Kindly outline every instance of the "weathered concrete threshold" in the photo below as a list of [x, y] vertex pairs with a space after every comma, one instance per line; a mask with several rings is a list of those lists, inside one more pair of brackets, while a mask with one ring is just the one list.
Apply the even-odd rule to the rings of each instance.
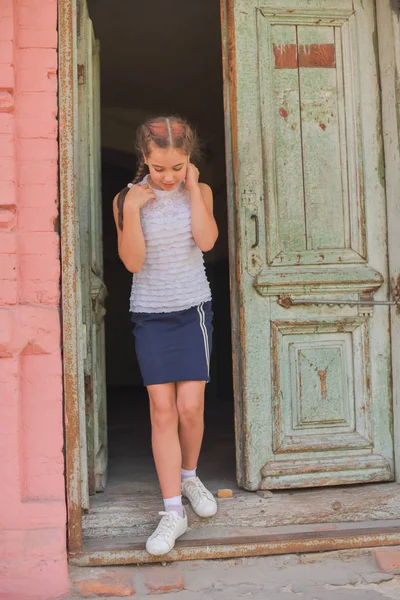
[[69, 555], [71, 566], [96, 566], [159, 563], [193, 560], [302, 553], [350, 549], [369, 548], [380, 546], [392, 546], [400, 544], [400, 519], [393, 520], [378, 520], [353, 523], [327, 523], [265, 528], [226, 528], [222, 536], [211, 538], [183, 539], [178, 541], [173, 551], [162, 557], [154, 557], [148, 554], [144, 548], [144, 540], [133, 541], [125, 537], [89, 539], [85, 541], [83, 550]]
[[[395, 576], [400, 572], [400, 547], [386, 547], [314, 553], [208, 561], [192, 561], [160, 566], [155, 565], [94, 567], [71, 567], [70, 575], [74, 600], [90, 597], [125, 597], [133, 598], [186, 590], [192, 599], [218, 596], [237, 598], [250, 595], [259, 598], [269, 598], [280, 592], [300, 594], [306, 598], [318, 597], [327, 590], [343, 591], [346, 595], [346, 590], [370, 592], [374, 597], [400, 598], [400, 578]], [[189, 598], [185, 594], [176, 598]]]

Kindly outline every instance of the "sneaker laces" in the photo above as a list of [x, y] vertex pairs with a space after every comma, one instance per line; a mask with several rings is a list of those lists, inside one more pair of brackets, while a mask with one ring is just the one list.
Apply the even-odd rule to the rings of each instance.
[[192, 484], [191, 486], [190, 484], [191, 482], [188, 482], [191, 492], [194, 496], [196, 501], [204, 499], [210, 500], [214, 499], [211, 493], [204, 485], [199, 478], [197, 478], [192, 480]]
[[171, 511], [168, 512], [164, 511], [160, 511], [159, 514], [162, 517], [152, 537], [155, 537], [161, 534], [169, 537], [174, 531], [177, 521], [179, 517], [178, 513]]

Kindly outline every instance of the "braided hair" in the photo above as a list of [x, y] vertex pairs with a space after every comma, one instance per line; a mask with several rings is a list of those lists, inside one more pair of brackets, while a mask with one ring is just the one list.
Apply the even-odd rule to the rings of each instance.
[[[178, 117], [158, 117], [147, 121], [138, 128], [136, 140], [136, 150], [139, 157], [137, 169], [132, 185], [139, 183], [143, 178], [147, 170], [145, 159], [150, 153], [150, 144], [153, 143], [158, 147], [163, 149], [174, 148], [181, 149], [195, 161], [199, 153], [199, 143], [196, 134], [190, 125], [184, 120]], [[117, 199], [118, 219], [118, 227], [122, 232], [123, 226], [123, 210], [125, 199], [130, 187], [126, 186], [119, 194]]]

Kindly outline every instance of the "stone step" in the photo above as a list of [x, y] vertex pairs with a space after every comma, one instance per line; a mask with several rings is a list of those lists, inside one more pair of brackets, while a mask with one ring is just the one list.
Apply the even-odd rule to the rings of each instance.
[[74, 597], [70, 599], [87, 597], [132, 598], [138, 593], [140, 596], [182, 591], [184, 588], [183, 575], [179, 569], [166, 565], [167, 566], [131, 567], [119, 567], [71, 568], [70, 575]]

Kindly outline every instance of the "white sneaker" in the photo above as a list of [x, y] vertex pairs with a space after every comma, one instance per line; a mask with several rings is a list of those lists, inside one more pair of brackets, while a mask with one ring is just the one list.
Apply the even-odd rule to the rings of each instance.
[[207, 490], [201, 481], [197, 476], [192, 478], [189, 478], [182, 481], [182, 495], [187, 498], [188, 498], [195, 513], [201, 517], [210, 517], [216, 514], [217, 510], [217, 503], [211, 492]]
[[188, 528], [187, 516], [181, 517], [177, 512], [173, 511], [167, 512], [161, 511], [159, 513], [162, 517], [155, 531], [148, 539], [146, 543], [146, 549], [150, 555], [163, 555], [171, 551], [175, 544], [176, 539], [185, 533]]

